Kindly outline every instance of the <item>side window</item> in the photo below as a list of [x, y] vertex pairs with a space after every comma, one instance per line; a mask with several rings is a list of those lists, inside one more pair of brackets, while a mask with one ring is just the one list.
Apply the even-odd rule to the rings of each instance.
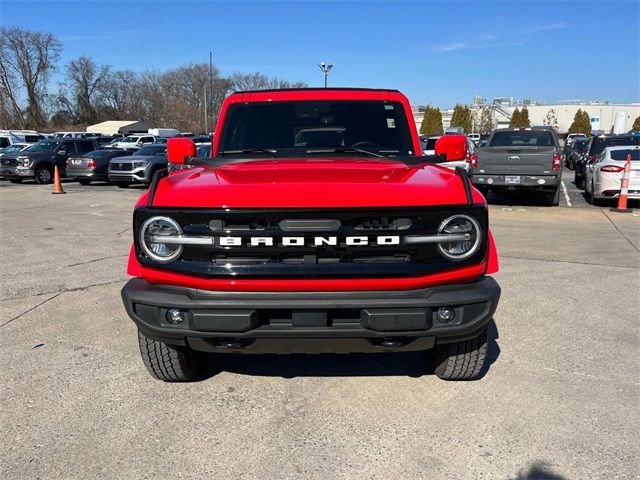
[[145, 139], [143, 139], [143, 143], [152, 143], [154, 142], [154, 138], [152, 137], [145, 137]]
[[9, 140], [8, 138], [4, 137], [0, 137], [0, 148], [5, 148], [10, 145]]
[[67, 155], [72, 155], [77, 153], [77, 150], [74, 143], [72, 142], [65, 142], [67, 143], [63, 143], [60, 147], [59, 150], [65, 150]]
[[82, 154], [87, 153], [94, 150], [94, 145], [90, 142], [78, 142], [75, 144], [78, 152]]

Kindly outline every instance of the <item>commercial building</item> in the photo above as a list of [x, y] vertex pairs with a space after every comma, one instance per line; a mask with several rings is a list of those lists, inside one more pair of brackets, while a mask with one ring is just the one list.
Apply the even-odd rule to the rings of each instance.
[[143, 122], [130, 120], [128, 121], [107, 121], [86, 127], [86, 131], [89, 133], [100, 133], [106, 135], [111, 135], [119, 133], [127, 135], [135, 133], [146, 133], [151, 126]]
[[[567, 100], [552, 104], [547, 104], [529, 99], [516, 101], [511, 97], [500, 97], [488, 102], [481, 97], [477, 96], [471, 106], [474, 117], [478, 118], [482, 109], [486, 108], [490, 109], [493, 122], [493, 128], [507, 127], [516, 108], [521, 109], [526, 106], [532, 125], [544, 125], [552, 123], [560, 134], [567, 132], [574, 119], [576, 112], [580, 109], [587, 112], [590, 117], [593, 131], [622, 133], [630, 130], [634, 121], [640, 114], [640, 103], [620, 104], [598, 101]], [[454, 108], [442, 109], [443, 128], [449, 127]], [[424, 114], [424, 107], [415, 106], [413, 111], [417, 127], [421, 125]]]

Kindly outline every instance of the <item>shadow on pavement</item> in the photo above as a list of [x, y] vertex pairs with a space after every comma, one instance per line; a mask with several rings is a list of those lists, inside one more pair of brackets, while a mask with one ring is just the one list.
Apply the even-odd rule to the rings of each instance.
[[[306, 377], [329, 377], [406, 376], [416, 378], [433, 373], [427, 368], [427, 352], [416, 352], [352, 354], [296, 354], [280, 355], [258, 354], [208, 354], [209, 367], [207, 372], [199, 381], [208, 379], [223, 371], [245, 375], [258, 376], [269, 376], [285, 378]], [[481, 380], [487, 373], [500, 354], [500, 349], [497, 343], [498, 331], [495, 322], [491, 321], [488, 326], [489, 330], [487, 361], [479, 376], [475, 381]]]
[[528, 470], [519, 472], [512, 480], [565, 480], [565, 477], [556, 473], [551, 470], [545, 462], [536, 462], [530, 466]]

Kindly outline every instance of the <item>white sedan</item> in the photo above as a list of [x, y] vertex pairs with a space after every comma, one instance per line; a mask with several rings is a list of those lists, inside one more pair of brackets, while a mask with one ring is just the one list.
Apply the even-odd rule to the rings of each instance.
[[612, 199], [619, 197], [627, 155], [631, 154], [631, 168], [629, 180], [628, 199], [640, 199], [640, 146], [616, 146], [605, 148], [593, 163], [588, 164], [586, 171], [585, 187], [588, 199], [593, 204], [597, 204], [599, 200]]

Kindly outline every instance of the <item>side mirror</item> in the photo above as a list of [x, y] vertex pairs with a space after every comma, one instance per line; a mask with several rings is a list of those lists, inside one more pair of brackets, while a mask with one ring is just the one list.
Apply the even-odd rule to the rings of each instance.
[[446, 157], [446, 161], [457, 161], [466, 160], [467, 152], [467, 139], [465, 135], [448, 134], [440, 137], [435, 144], [435, 155], [442, 155]]
[[63, 150], [59, 150], [55, 153], [59, 156], [63, 156], [66, 155], [66, 150], [62, 149]]
[[167, 145], [167, 152], [168, 162], [174, 164], [184, 165], [186, 158], [197, 156], [197, 148], [194, 142], [187, 138], [179, 137], [168, 138]]

